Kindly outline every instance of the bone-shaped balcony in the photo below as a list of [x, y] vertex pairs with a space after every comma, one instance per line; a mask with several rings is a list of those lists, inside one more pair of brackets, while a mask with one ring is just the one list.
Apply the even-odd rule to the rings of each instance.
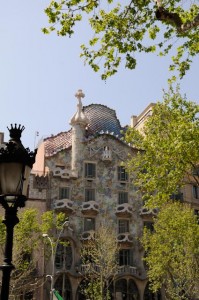
[[73, 211], [73, 201], [72, 201], [68, 199], [63, 199], [59, 200], [56, 200], [54, 204], [54, 209], [58, 211], [62, 211], [68, 213], [74, 212]]
[[121, 243], [132, 244], [133, 242], [133, 238], [132, 234], [131, 234], [128, 232], [124, 233], [122, 233], [118, 234], [117, 239], [118, 242]]
[[142, 208], [141, 208], [139, 213], [141, 217], [152, 217], [157, 216], [158, 212], [158, 209], [157, 208], [149, 209], [145, 207], [144, 207]]
[[128, 203], [124, 203], [122, 204], [121, 204], [116, 207], [116, 212], [114, 213], [118, 216], [116, 217], [131, 217], [133, 211], [132, 206]]
[[81, 205], [81, 210], [83, 214], [95, 215], [98, 214], [99, 210], [99, 206], [97, 202], [95, 201], [86, 201], [88, 202], [83, 202], [82, 207]]
[[84, 241], [88, 241], [92, 239], [94, 239], [95, 231], [93, 230], [89, 230], [91, 231], [84, 231], [81, 236], [81, 240]]

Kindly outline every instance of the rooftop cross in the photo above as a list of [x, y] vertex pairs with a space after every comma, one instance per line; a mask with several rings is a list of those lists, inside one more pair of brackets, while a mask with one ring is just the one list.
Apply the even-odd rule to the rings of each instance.
[[81, 99], [85, 97], [85, 95], [80, 88], [76, 93], [75, 96], [78, 100], [79, 101], [77, 105], [77, 113], [80, 118], [82, 111], [82, 103]]
[[79, 102], [79, 106], [81, 103], [81, 98], [84, 98], [85, 96], [85, 95], [80, 88], [76, 93], [75, 96], [78, 100]]
[[87, 125], [89, 121], [88, 120], [86, 116], [84, 115], [82, 103], [82, 98], [86, 97], [85, 96], [85, 95], [80, 88], [76, 93], [75, 96], [78, 100], [77, 108], [77, 112], [75, 114], [72, 118], [71, 120], [71, 124], [82, 124]]

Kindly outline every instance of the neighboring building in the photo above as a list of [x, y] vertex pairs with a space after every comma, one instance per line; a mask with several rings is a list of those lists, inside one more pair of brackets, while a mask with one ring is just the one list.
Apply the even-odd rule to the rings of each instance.
[[156, 103], [150, 103], [144, 110], [141, 114], [137, 116], [133, 115], [131, 118], [131, 122], [130, 126], [133, 127], [142, 133], [144, 125], [148, 118], [152, 115], [152, 111], [155, 104]]
[[[85, 269], [80, 260], [81, 244], [92, 238], [95, 231], [99, 224], [101, 219], [105, 217], [114, 221], [118, 241], [120, 245], [118, 274], [111, 290], [112, 299], [119, 300], [142, 299], [159, 299], [151, 295], [148, 290], [146, 273], [142, 259], [144, 252], [138, 239], [141, 237], [144, 223], [151, 225], [152, 216], [157, 214], [157, 210], [149, 211], [142, 208], [142, 204], [137, 191], [123, 165], [129, 155], [136, 155], [136, 150], [123, 141], [121, 132], [122, 128], [114, 110], [100, 104], [91, 104], [82, 108], [82, 99], [84, 95], [80, 89], [76, 95], [78, 100], [77, 111], [70, 121], [72, 129], [47, 138], [40, 144], [30, 183], [30, 191], [29, 196], [31, 201], [46, 201], [46, 208], [58, 212], [62, 211], [68, 216], [70, 227], [65, 228], [61, 237], [69, 241], [69, 247], [58, 246], [55, 261], [55, 287], [65, 300], [80, 300], [85, 299], [81, 292], [81, 283]], [[44, 285], [43, 299], [48, 299], [50, 283]], [[52, 262], [48, 262], [46, 274], [52, 274]], [[41, 272], [43, 267], [41, 263]]]

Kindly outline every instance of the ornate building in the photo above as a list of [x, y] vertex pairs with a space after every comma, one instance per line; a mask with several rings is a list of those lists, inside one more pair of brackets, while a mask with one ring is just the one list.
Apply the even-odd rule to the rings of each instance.
[[[54, 286], [60, 293], [65, 300], [78, 300], [85, 299], [81, 293], [81, 283], [86, 268], [80, 261], [80, 251], [82, 243], [92, 238], [95, 231], [104, 215], [114, 221], [118, 241], [120, 248], [118, 256], [119, 264], [117, 275], [111, 290], [112, 299], [118, 300], [145, 299], [159, 299], [158, 297], [150, 294], [147, 287], [146, 273], [142, 259], [144, 253], [139, 241], [141, 236], [144, 223], [150, 225], [152, 216], [156, 214], [157, 210], [149, 211], [142, 208], [142, 204], [132, 180], [122, 164], [130, 155], [136, 155], [136, 150], [122, 140], [122, 128], [114, 110], [99, 104], [93, 104], [83, 107], [82, 102], [83, 94], [80, 89], [75, 95], [78, 101], [77, 110], [70, 122], [71, 130], [47, 138], [40, 144], [30, 183], [30, 200], [39, 199], [46, 202], [46, 210], [62, 211], [68, 216], [70, 226], [64, 229], [61, 238], [69, 241], [69, 246], [58, 246], [55, 258], [54, 273], [55, 273]], [[42, 299], [48, 298], [50, 286], [46, 285]], [[52, 263], [47, 266], [46, 274], [52, 274]]]
[[[29, 197], [26, 207], [37, 207], [41, 213], [52, 209], [55, 213], [64, 212], [69, 219], [69, 226], [63, 227], [63, 230], [56, 233], [57, 241], [62, 240], [68, 241], [67, 246], [57, 243], [56, 254], [52, 261], [45, 262], [44, 258], [45, 246], [40, 252], [40, 262], [38, 266], [38, 277], [43, 277], [46, 283], [23, 299], [49, 300], [50, 290], [53, 286], [62, 296], [64, 300], [86, 300], [81, 291], [81, 285], [86, 269], [80, 258], [81, 245], [92, 238], [102, 219], [114, 221], [114, 226], [120, 248], [118, 255], [119, 266], [111, 290], [111, 300], [163, 300], [164, 296], [151, 294], [148, 288], [145, 266], [143, 262], [144, 250], [139, 242], [144, 226], [152, 227], [152, 217], [157, 215], [157, 209], [149, 210], [142, 207], [142, 202], [131, 177], [126, 171], [123, 165], [130, 155], [135, 155], [138, 151], [123, 141], [123, 132], [126, 128], [121, 126], [114, 110], [99, 104], [92, 104], [82, 107], [83, 92], [80, 90], [75, 94], [78, 101], [77, 110], [70, 122], [71, 129], [45, 139], [39, 145], [36, 159], [30, 180]], [[182, 189], [178, 195], [174, 195], [175, 199], [190, 203], [198, 215], [199, 208], [199, 189], [194, 179]], [[141, 131], [147, 118], [151, 116], [153, 104], [150, 104], [140, 115], [132, 117], [131, 126]], [[4, 146], [3, 133], [0, 133], [0, 147]], [[50, 273], [49, 279], [44, 278]]]

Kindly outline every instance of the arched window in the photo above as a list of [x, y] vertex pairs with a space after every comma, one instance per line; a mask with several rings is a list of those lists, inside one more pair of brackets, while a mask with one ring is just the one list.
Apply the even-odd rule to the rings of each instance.
[[129, 286], [128, 288], [129, 300], [133, 299], [131, 300], [138, 300], [140, 299], [139, 294], [138, 288], [137, 287], [134, 281], [133, 280], [129, 280]]
[[76, 300], [86, 300], [86, 297], [83, 293], [84, 287], [87, 286], [88, 282], [86, 280], [82, 280], [78, 287], [77, 291]]
[[61, 274], [63, 275], [60, 275], [56, 281], [54, 286], [56, 290], [57, 290], [64, 300], [72, 300], [72, 298], [71, 285], [69, 280], [66, 274]]
[[55, 260], [55, 265], [56, 269], [62, 269], [69, 270], [71, 268], [72, 264], [72, 249], [71, 245], [69, 241], [64, 241], [63, 243], [59, 243], [57, 247], [56, 255]]
[[138, 288], [137, 287], [133, 280], [131, 280], [127, 281], [126, 279], [123, 279], [116, 281], [115, 288], [116, 298], [122, 300], [138, 300], [140, 299], [139, 294]]

